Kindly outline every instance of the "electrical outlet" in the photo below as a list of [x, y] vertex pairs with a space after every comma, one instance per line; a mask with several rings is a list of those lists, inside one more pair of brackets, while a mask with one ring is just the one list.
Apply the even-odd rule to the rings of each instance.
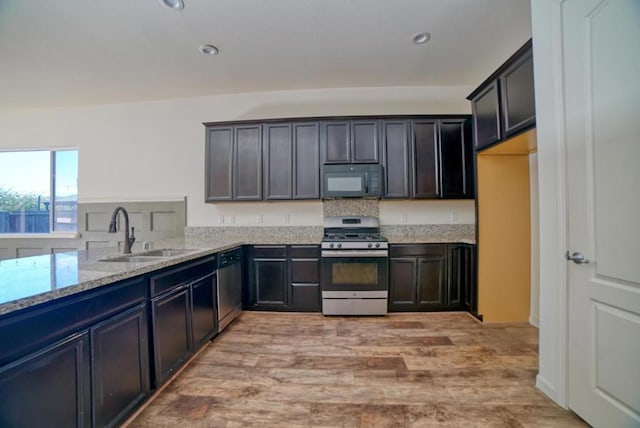
[[290, 224], [291, 219], [291, 215], [290, 214], [286, 214], [285, 216], [284, 214], [284, 224]]
[[231, 225], [235, 224], [235, 216], [229, 216], [228, 219], [228, 224], [233, 224]]
[[450, 214], [450, 219], [452, 223], [457, 223], [458, 221], [458, 212], [456, 211], [452, 211]]
[[406, 212], [405, 212], [401, 214], [401, 222], [402, 224], [406, 224], [408, 220], [408, 216]]
[[217, 223], [220, 224], [224, 224], [224, 217], [223, 215], [219, 215], [218, 217], [217, 215]]
[[263, 215], [261, 214], [259, 215], [257, 215], [255, 221], [256, 219], [256, 224], [262, 224], [263, 222]]

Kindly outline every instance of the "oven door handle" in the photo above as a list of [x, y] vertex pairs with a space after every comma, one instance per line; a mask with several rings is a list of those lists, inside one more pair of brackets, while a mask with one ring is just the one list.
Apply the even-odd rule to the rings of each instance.
[[384, 258], [388, 257], [388, 250], [322, 250], [321, 257], [330, 258], [339, 258], [360, 257], [367, 258], [365, 257], [378, 258]]

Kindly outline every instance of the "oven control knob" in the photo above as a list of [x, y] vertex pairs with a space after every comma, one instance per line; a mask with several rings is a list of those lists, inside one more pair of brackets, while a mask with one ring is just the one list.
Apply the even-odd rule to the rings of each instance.
[[372, 243], [368, 243], [368, 248], [371, 248], [372, 247]]
[[340, 244], [339, 242], [337, 245], [338, 248], [341, 248], [342, 246], [341, 242]]
[[375, 247], [376, 245], [376, 248], [378, 248], [380, 247], [380, 243], [376, 243]]
[[332, 243], [328, 246], [331, 248], [335, 247], [334, 246], [334, 244]]

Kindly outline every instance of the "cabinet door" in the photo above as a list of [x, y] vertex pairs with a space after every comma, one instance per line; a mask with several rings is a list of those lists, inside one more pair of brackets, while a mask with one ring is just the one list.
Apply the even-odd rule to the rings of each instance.
[[205, 153], [206, 165], [205, 163], [206, 179], [206, 202], [223, 201], [232, 200], [233, 195], [232, 190], [233, 150], [233, 127], [211, 127], [206, 130], [207, 133]]
[[233, 171], [234, 181], [234, 200], [262, 200], [262, 138], [261, 125], [247, 125], [245, 126], [236, 126], [234, 129], [235, 145], [234, 143], [235, 158]]
[[473, 193], [471, 176], [473, 176], [472, 159], [472, 152], [469, 141], [467, 141], [467, 134], [464, 121], [449, 121], [443, 120], [440, 124], [440, 180], [441, 196], [444, 198], [467, 198], [472, 197]]
[[319, 127], [318, 123], [298, 123], [293, 125], [294, 172], [293, 189], [293, 199], [320, 199], [320, 150]]
[[191, 337], [189, 289], [186, 285], [166, 295], [151, 300], [154, 360], [155, 365], [154, 370], [154, 386], [158, 386], [191, 355]]
[[86, 427], [91, 425], [90, 359], [88, 333], [73, 335], [62, 341], [29, 355], [18, 361], [0, 368], [0, 427]]
[[286, 258], [278, 259], [259, 259], [257, 258], [253, 260], [254, 283], [256, 291], [256, 305], [270, 307], [284, 307], [287, 303], [287, 291]]
[[413, 121], [413, 139], [412, 143], [413, 157], [412, 165], [413, 187], [413, 198], [437, 198], [440, 194], [438, 174], [439, 165], [437, 121]]
[[351, 163], [378, 163], [380, 160], [379, 156], [378, 133], [378, 122], [374, 120], [372, 121], [353, 121], [350, 123], [351, 133]]
[[506, 70], [500, 78], [500, 85], [505, 138], [515, 134], [535, 124], [534, 76], [533, 75], [533, 59], [532, 52], [530, 50]]
[[146, 304], [141, 304], [101, 323], [90, 329], [91, 341], [91, 351], [93, 366], [93, 375], [92, 382], [94, 426], [115, 426], [135, 407], [146, 397], [150, 390], [149, 367], [149, 351], [147, 337]]
[[418, 307], [422, 309], [441, 309], [445, 307], [446, 263], [446, 258], [425, 258], [421, 257], [417, 259]]
[[381, 121], [381, 128], [385, 184], [384, 198], [410, 198], [409, 139], [409, 121]]
[[475, 149], [479, 150], [501, 140], [498, 88], [497, 81], [494, 81], [483, 90], [471, 101], [472, 107], [473, 123], [475, 139]]
[[389, 267], [390, 271], [389, 298], [388, 307], [390, 311], [404, 311], [417, 309], [417, 259], [413, 257], [405, 258], [390, 258]]
[[322, 123], [321, 143], [323, 147], [323, 163], [328, 164], [351, 163], [350, 142], [350, 131], [349, 122], [344, 122], [333, 121]]
[[264, 193], [265, 199], [271, 200], [276, 199], [291, 199], [293, 195], [293, 153], [291, 129], [291, 124], [264, 124]]
[[191, 283], [191, 290], [192, 324], [192, 336], [193, 350], [196, 351], [203, 344], [214, 335], [217, 330], [217, 321], [215, 299], [215, 289], [217, 281], [217, 275], [214, 273]]
[[448, 299], [449, 305], [459, 306], [468, 311], [476, 313], [477, 309], [477, 291], [475, 273], [475, 246], [470, 244], [456, 244], [450, 245], [449, 268], [449, 297]]

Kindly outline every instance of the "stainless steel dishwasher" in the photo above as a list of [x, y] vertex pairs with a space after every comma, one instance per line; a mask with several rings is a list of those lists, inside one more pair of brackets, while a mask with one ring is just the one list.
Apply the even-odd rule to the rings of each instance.
[[217, 286], [218, 332], [222, 332], [226, 326], [230, 323], [238, 316], [241, 311], [242, 303], [242, 249], [236, 249], [220, 254], [218, 258]]

